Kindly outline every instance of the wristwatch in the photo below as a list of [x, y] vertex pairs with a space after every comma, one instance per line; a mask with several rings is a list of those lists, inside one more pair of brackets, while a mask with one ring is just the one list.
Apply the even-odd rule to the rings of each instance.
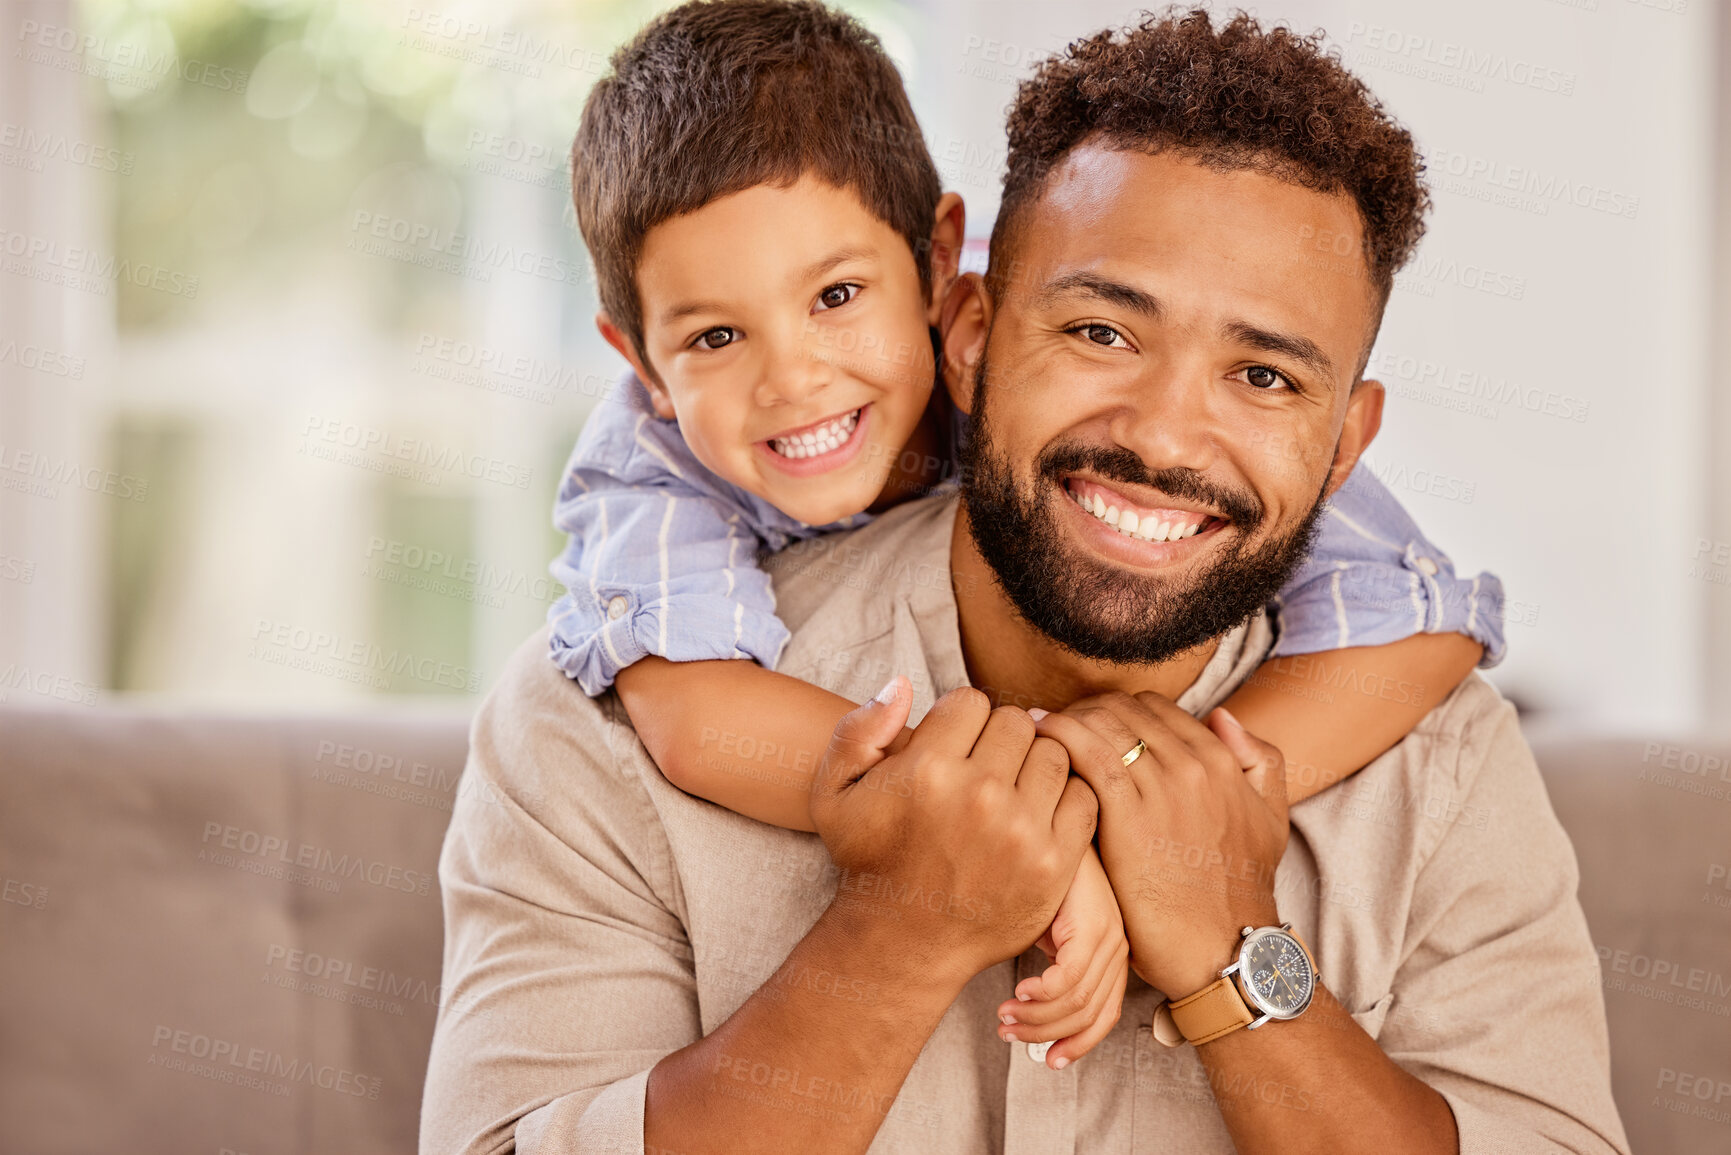
[[1277, 927], [1243, 927], [1237, 958], [1219, 972], [1221, 977], [1193, 994], [1168, 1004], [1172, 1022], [1193, 1046], [1209, 1042], [1244, 1026], [1254, 1029], [1272, 1020], [1297, 1019], [1309, 1006], [1320, 978], [1307, 947], [1287, 922]]

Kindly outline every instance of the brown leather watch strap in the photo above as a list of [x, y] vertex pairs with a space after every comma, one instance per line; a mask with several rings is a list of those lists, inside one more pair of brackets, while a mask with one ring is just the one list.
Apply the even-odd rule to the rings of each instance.
[[1226, 975], [1183, 999], [1168, 1004], [1173, 1021], [1191, 1045], [1201, 1045], [1250, 1024], [1256, 1017], [1246, 1004], [1232, 978]]

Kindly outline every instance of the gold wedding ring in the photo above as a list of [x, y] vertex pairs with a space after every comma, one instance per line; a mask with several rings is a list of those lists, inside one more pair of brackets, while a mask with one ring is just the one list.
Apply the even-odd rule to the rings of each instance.
[[1146, 748], [1145, 742], [1139, 739], [1134, 747], [1122, 756], [1121, 761], [1123, 765], [1127, 767], [1135, 762], [1144, 752]]

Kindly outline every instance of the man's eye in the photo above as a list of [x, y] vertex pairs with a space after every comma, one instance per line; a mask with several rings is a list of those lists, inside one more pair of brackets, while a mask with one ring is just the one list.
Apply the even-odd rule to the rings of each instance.
[[719, 349], [733, 343], [736, 338], [737, 331], [730, 327], [718, 327], [705, 332], [697, 338], [696, 344], [709, 349]]
[[1104, 347], [1118, 347], [1122, 342], [1122, 347], [1129, 347], [1122, 334], [1111, 326], [1100, 323], [1089, 323], [1070, 330], [1081, 335], [1091, 342]]
[[821, 291], [818, 297], [818, 305], [820, 309], [834, 309], [849, 302], [857, 296], [860, 290], [860, 286], [850, 283], [839, 283], [827, 287]]
[[1269, 367], [1257, 365], [1249, 367], [1245, 372], [1247, 383], [1258, 389], [1271, 391], [1292, 388], [1291, 383], [1283, 374]]

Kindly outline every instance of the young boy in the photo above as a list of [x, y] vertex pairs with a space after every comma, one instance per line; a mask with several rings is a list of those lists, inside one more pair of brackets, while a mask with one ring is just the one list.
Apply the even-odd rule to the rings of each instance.
[[[602, 335], [633, 367], [622, 398], [594, 411], [569, 462], [554, 517], [571, 542], [552, 570], [571, 592], [550, 610], [552, 659], [591, 696], [615, 686], [641, 739], [668, 779], [682, 789], [761, 821], [809, 832], [809, 768], [772, 782], [711, 763], [701, 735], [748, 722], [758, 742], [820, 753], [851, 701], [772, 671], [788, 638], [758, 554], [859, 523], [899, 502], [943, 486], [964, 428], [935, 382], [937, 322], [964, 234], [962, 203], [941, 188], [897, 72], [874, 38], [846, 15], [800, 0], [689, 2], [656, 18], [620, 51], [588, 99], [572, 155], [576, 216], [596, 266]], [[1277, 602], [1281, 656], [1371, 645], [1348, 656], [1360, 682], [1406, 684], [1399, 701], [1349, 693], [1320, 705], [1311, 683], [1337, 658], [1313, 656], [1302, 674], [1273, 659], [1227, 703], [1245, 726], [1287, 752], [1291, 800], [1299, 801], [1364, 765], [1399, 740], [1480, 661], [1500, 658], [1500, 589], [1490, 576], [1463, 583], [1375, 480], [1356, 473], [1335, 498], [1313, 558]], [[1061, 1068], [1105, 1037], [1128, 977], [1127, 951], [1110, 886], [1091, 852], [1042, 943], [1054, 966], [1020, 985], [1001, 1011], [1023, 1041], [1053, 1044], [1044, 1061]], [[1108, 996], [1067, 1014], [1058, 1000], [1083, 981]], [[1187, 528], [1134, 526], [1147, 539]]]

